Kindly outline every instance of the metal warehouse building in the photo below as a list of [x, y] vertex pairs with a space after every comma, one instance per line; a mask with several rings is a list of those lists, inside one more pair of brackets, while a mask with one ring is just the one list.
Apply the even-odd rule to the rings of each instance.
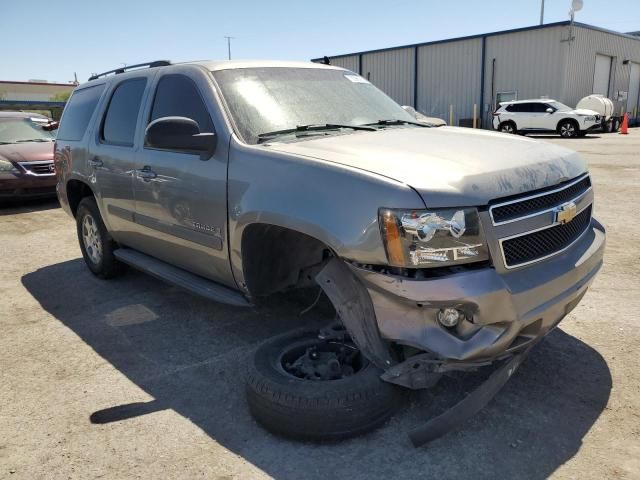
[[626, 110], [632, 119], [638, 119], [640, 80], [640, 37], [607, 30], [589, 25], [567, 21], [537, 26], [444, 40], [328, 57], [331, 64], [347, 68], [365, 77], [402, 105], [410, 105], [426, 115], [448, 119], [452, 110], [454, 125], [471, 125], [475, 103], [483, 126], [489, 126], [491, 113], [498, 102], [507, 100], [549, 97], [574, 107], [581, 98], [592, 93], [604, 94], [615, 101], [617, 111]]

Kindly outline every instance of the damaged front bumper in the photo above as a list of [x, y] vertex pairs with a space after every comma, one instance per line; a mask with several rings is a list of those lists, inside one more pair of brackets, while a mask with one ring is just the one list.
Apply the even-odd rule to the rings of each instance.
[[[463, 370], [472, 369], [512, 355], [524, 349], [549, 332], [577, 305], [602, 265], [605, 241], [604, 227], [593, 218], [591, 226], [571, 248], [551, 258], [519, 269], [502, 272], [490, 267], [433, 278], [419, 280], [384, 274], [349, 264], [351, 269], [365, 286], [371, 298], [380, 335], [383, 340], [415, 348], [426, 353], [410, 357], [407, 361], [385, 368], [385, 380], [412, 388], [427, 388], [438, 375], [449, 370]], [[453, 307], [465, 312], [466, 319], [453, 328], [445, 328], [437, 321], [438, 310], [446, 307]]]

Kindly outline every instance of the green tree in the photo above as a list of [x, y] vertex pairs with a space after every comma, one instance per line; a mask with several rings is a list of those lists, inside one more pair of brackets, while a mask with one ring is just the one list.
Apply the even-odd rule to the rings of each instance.
[[72, 92], [71, 91], [68, 91], [64, 92], [58, 93], [50, 97], [50, 101], [59, 102], [67, 102]]

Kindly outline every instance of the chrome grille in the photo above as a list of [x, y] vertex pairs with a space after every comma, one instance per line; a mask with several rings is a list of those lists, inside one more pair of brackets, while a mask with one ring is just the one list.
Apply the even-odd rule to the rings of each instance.
[[501, 240], [501, 244], [505, 265], [510, 268], [541, 260], [561, 252], [570, 246], [586, 231], [590, 224], [592, 206], [589, 205], [579, 213], [570, 222], [563, 224], [556, 224], [538, 231], [528, 233], [512, 238]]
[[525, 198], [514, 199], [506, 202], [501, 202], [490, 207], [490, 214], [494, 225], [516, 221], [524, 217], [539, 214], [543, 212], [551, 210], [555, 207], [569, 201], [573, 201], [581, 196], [591, 188], [591, 183], [589, 175], [585, 175], [564, 185], [550, 190], [535, 192], [527, 194]]
[[39, 162], [24, 162], [20, 164], [23, 167], [29, 172], [36, 175], [51, 175], [55, 174], [55, 169], [53, 161], [43, 161]]

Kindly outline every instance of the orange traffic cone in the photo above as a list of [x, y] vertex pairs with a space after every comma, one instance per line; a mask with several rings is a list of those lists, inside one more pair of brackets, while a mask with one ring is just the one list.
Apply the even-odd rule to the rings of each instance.
[[623, 119], [620, 131], [619, 133], [622, 134], [628, 134], [628, 115], [629, 114], [625, 113]]

